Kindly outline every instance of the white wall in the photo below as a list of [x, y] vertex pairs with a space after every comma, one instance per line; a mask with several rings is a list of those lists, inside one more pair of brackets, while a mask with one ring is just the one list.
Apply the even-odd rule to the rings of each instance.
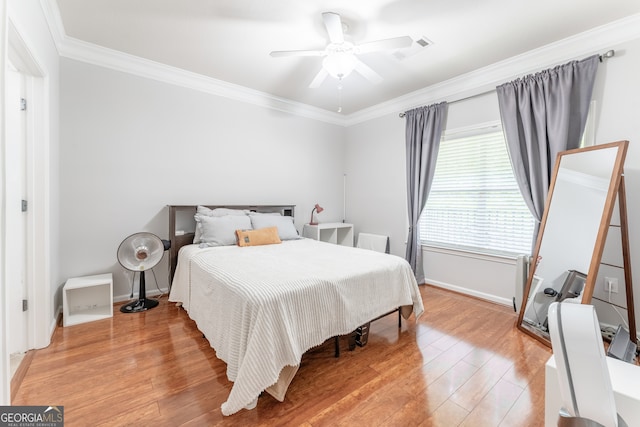
[[[300, 232], [316, 202], [326, 209], [320, 216], [322, 221], [342, 221], [343, 203], [343, 128], [195, 91], [68, 59], [61, 59], [61, 108], [61, 240], [60, 271], [63, 278], [108, 272], [114, 273], [114, 292], [116, 299], [128, 297], [130, 286], [116, 258], [117, 245], [128, 235], [140, 231], [149, 231], [168, 239], [168, 204], [296, 204], [296, 225]], [[167, 288], [166, 257], [156, 274], [162, 288]], [[155, 290], [154, 281], [147, 279], [147, 290]]]
[[405, 170], [404, 139], [397, 136], [404, 135], [404, 121], [396, 117], [387, 116], [347, 128], [347, 141], [345, 154], [346, 172], [346, 221], [353, 223], [355, 233], [362, 232], [386, 235], [390, 237], [390, 249], [393, 254], [404, 256], [407, 233], [406, 183]]
[[[392, 235], [392, 252], [403, 255], [406, 236], [406, 205], [404, 120], [397, 118], [398, 112], [351, 126], [347, 130], [346, 167], [349, 178], [347, 206], [347, 219], [362, 231], [386, 232]], [[640, 225], [633, 220], [640, 216], [640, 88], [640, 40], [610, 46], [616, 50], [616, 56], [599, 67], [593, 98], [597, 101], [596, 132], [596, 144], [625, 139], [631, 140], [626, 162], [626, 176], [632, 263], [633, 271], [640, 276]], [[426, 281], [509, 305], [515, 293], [514, 285], [515, 265], [509, 260], [472, 256], [466, 254], [424, 248], [423, 252]], [[497, 96], [492, 93], [449, 105], [446, 129], [454, 129], [499, 119]], [[639, 313], [640, 283], [638, 278], [634, 287], [636, 296], [635, 311]], [[376, 211], [352, 206], [367, 202], [376, 205]], [[433, 99], [428, 89], [421, 95], [426, 99]], [[474, 75], [473, 81], [483, 82], [482, 76]], [[447, 97], [438, 86], [434, 92]], [[473, 91], [473, 85], [464, 88]], [[515, 58], [510, 66], [518, 63]]]
[[[635, 304], [636, 324], [640, 324], [640, 221], [640, 159], [640, 40], [636, 40], [612, 47], [616, 49], [616, 57], [607, 62], [606, 67], [600, 67], [593, 96], [597, 100], [596, 135], [596, 143], [602, 143], [623, 140], [630, 140], [625, 165], [625, 178], [631, 262]], [[600, 273], [594, 296], [606, 300], [607, 296], [603, 290], [603, 279], [605, 275], [621, 278], [621, 293], [612, 296], [613, 301], [625, 306], [622, 275], [618, 270], [605, 267]], [[595, 302], [600, 320], [615, 325], [621, 323], [620, 317], [606, 304]], [[627, 312], [621, 311], [624, 317]], [[620, 265], [619, 261], [614, 265]]]

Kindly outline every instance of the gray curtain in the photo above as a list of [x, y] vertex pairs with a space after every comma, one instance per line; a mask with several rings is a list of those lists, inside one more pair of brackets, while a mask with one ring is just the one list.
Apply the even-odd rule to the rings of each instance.
[[421, 213], [425, 206], [433, 178], [439, 146], [447, 109], [447, 102], [418, 108], [405, 112], [406, 122], [406, 159], [409, 225], [409, 232], [407, 241], [406, 258], [415, 273], [418, 283], [422, 284], [425, 280], [422, 263], [421, 249], [418, 239], [418, 224]]
[[598, 54], [579, 61], [574, 61], [498, 86], [497, 89], [501, 118], [514, 173], [525, 202], [536, 220], [532, 246], [535, 244], [557, 154], [562, 151], [579, 147], [587, 116], [599, 59]]

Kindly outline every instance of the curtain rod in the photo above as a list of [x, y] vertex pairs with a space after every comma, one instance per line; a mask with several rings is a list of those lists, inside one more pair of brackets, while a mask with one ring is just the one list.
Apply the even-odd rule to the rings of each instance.
[[[495, 89], [491, 89], [483, 92], [465, 97], [448, 102], [448, 104], [452, 104], [463, 101], [467, 100], [487, 94], [495, 91]], [[601, 63], [605, 59], [611, 58], [615, 56], [615, 50], [609, 50], [604, 53], [599, 55], [599, 60]], [[398, 114], [400, 118], [404, 118], [407, 112], [402, 112]]]

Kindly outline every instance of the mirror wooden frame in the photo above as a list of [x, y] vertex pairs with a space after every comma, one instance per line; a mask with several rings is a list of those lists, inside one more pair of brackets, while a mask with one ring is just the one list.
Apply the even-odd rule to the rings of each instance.
[[582, 304], [590, 304], [593, 295], [594, 289], [615, 204], [617, 199], [620, 212], [620, 223], [622, 242], [623, 263], [630, 335], [635, 342], [637, 336], [635, 320], [632, 283], [629, 248], [628, 229], [626, 210], [626, 200], [623, 169], [629, 141], [624, 140], [616, 142], [560, 152], [557, 157], [541, 223], [538, 234], [526, 285], [523, 294], [523, 299], [518, 317], [517, 324], [518, 329], [529, 335], [550, 347], [551, 345], [549, 337], [541, 331], [536, 330], [523, 323], [524, 314], [530, 296], [531, 288], [540, 255], [540, 250], [551, 204], [562, 157], [568, 155], [589, 151], [605, 149], [614, 147], [618, 148], [607, 193], [602, 217], [600, 222], [583, 292], [582, 299]]

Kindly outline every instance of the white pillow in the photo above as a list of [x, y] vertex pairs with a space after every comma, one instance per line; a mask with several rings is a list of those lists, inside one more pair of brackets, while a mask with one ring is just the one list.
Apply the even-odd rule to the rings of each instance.
[[242, 209], [218, 208], [210, 209], [206, 207], [202, 206], [197, 206], [197, 213], [201, 213], [210, 216], [219, 217], [228, 215], [239, 216], [247, 215], [251, 211]]
[[196, 215], [197, 227], [200, 231], [200, 248], [208, 247], [234, 245], [236, 244], [236, 230], [241, 229], [252, 229], [251, 220], [247, 215], [237, 216], [239, 215], [228, 215], [220, 217], [201, 215]]
[[251, 223], [254, 229], [266, 228], [274, 226], [278, 228], [278, 233], [281, 240], [292, 240], [300, 238], [293, 222], [293, 218], [288, 216], [252, 214], [249, 215], [251, 219]]
[[283, 215], [279, 212], [260, 212], [250, 211], [249, 214], [252, 215], [272, 215], [281, 216]]
[[[219, 208], [211, 209], [204, 206], [197, 206], [197, 211], [194, 217], [198, 222], [197, 216], [220, 217], [228, 215], [239, 216], [246, 216], [249, 212], [248, 210], [236, 209], [223, 208]], [[199, 227], [196, 224], [195, 234], [194, 238], [193, 243], [200, 243], [201, 239]]]

